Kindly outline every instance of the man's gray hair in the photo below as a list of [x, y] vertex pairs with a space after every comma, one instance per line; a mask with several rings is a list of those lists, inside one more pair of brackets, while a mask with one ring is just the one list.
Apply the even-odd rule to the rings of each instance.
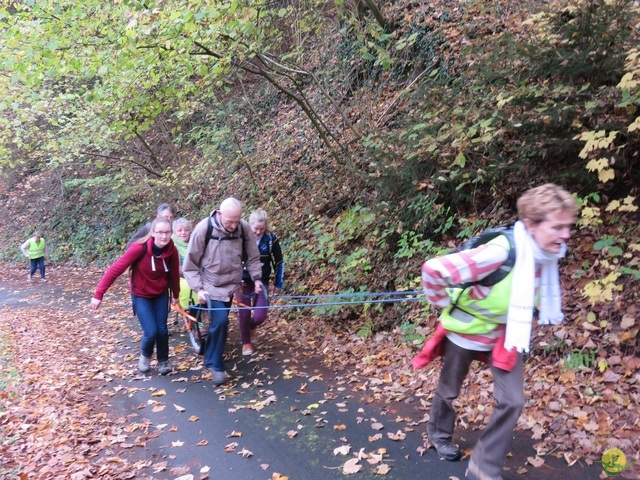
[[188, 220], [188, 219], [184, 217], [181, 217], [173, 221], [173, 223], [172, 228], [174, 232], [180, 227], [184, 226], [191, 230], [193, 229], [192, 222]]
[[162, 213], [166, 211], [170, 211], [173, 216], [175, 213], [174, 208], [169, 204], [165, 203], [160, 205], [157, 208], [157, 215], [162, 217]]

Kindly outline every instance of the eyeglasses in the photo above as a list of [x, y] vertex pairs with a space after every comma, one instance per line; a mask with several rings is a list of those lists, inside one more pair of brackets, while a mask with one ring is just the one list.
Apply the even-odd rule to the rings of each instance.
[[167, 236], [172, 234], [172, 231], [154, 231], [155, 234], [159, 236]]

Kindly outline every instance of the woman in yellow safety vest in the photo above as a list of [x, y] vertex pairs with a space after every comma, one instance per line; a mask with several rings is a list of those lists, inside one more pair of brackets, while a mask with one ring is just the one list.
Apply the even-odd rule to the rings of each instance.
[[[463, 454], [453, 439], [457, 411], [453, 403], [460, 393], [462, 384], [473, 360], [482, 359], [488, 362], [493, 376], [494, 409], [488, 424], [481, 434], [471, 454], [465, 478], [471, 480], [502, 480], [501, 473], [510, 448], [514, 430], [525, 402], [523, 353], [528, 352], [535, 306], [538, 305], [538, 324], [558, 324], [563, 320], [558, 262], [564, 255], [577, 214], [577, 202], [568, 191], [554, 184], [546, 184], [528, 190], [517, 201], [518, 219], [513, 228], [513, 247], [504, 235], [478, 247], [430, 259], [422, 265], [422, 281], [426, 297], [431, 304], [443, 308], [436, 331], [412, 362], [415, 368], [425, 368], [435, 357], [444, 356], [439, 382], [431, 400], [431, 411], [427, 429], [428, 439], [440, 458], [457, 462]], [[509, 256], [511, 248], [515, 248], [515, 263], [506, 277], [492, 285], [480, 285], [480, 281], [501, 267]], [[471, 287], [459, 288], [462, 283]]]
[[45, 247], [46, 249], [45, 241], [42, 237], [39, 231], [35, 231], [32, 238], [28, 239], [25, 243], [21, 245], [21, 251], [26, 257], [30, 259], [30, 269], [27, 277], [30, 282], [34, 273], [39, 268], [42, 282], [46, 282], [44, 261], [45, 255]]

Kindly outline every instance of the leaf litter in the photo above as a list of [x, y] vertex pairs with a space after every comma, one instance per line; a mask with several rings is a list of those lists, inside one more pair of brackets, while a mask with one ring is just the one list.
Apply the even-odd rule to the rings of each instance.
[[[139, 338], [139, 332], [122, 318], [131, 316], [126, 300], [102, 312], [102, 319], [94, 319], [85, 306], [61, 308], [56, 301], [44, 302], [38, 297], [38, 305], [0, 309], [0, 320], [10, 336], [14, 366], [25, 381], [0, 393], [6, 409], [0, 417], [4, 434], [17, 440], [11, 445], [3, 445], [12, 460], [4, 468], [21, 465], [26, 475], [78, 478], [145, 478], [140, 470], [149, 467], [158, 472], [167, 468], [164, 463], [130, 462], [119, 454], [119, 448], [143, 447], [166, 428], [109, 417], [108, 398], [115, 395], [130, 395], [144, 388], [113, 386], [113, 379], [138, 378], [133, 355], [118, 359], [116, 334]], [[640, 398], [640, 361], [621, 352], [615, 356], [603, 351], [598, 354], [607, 361], [606, 369], [567, 369], [563, 358], [529, 358], [525, 366], [527, 404], [517, 429], [529, 430], [536, 441], [536, 456], [529, 459], [530, 466], [540, 468], [546, 455], [560, 456], [569, 466], [578, 461], [594, 463], [611, 443], [628, 452], [640, 452], [637, 410]], [[406, 432], [427, 422], [430, 399], [437, 380], [438, 360], [424, 372], [410, 370], [409, 361], [421, 345], [399, 341], [402, 331], [380, 332], [371, 342], [346, 334], [332, 322], [322, 322], [325, 335], [318, 335], [318, 318], [301, 319], [295, 326], [297, 334], [291, 335], [291, 323], [274, 317], [267, 334], [273, 341], [292, 348], [323, 352], [325, 364], [339, 372], [326, 399], [340, 398], [340, 409], [348, 410], [346, 391], [357, 391], [366, 403], [378, 403], [394, 415], [396, 424], [405, 423], [405, 428], [386, 435], [392, 441], [402, 441]], [[492, 413], [491, 377], [485, 368], [474, 367], [465, 382], [457, 408], [460, 427], [481, 429]], [[64, 286], [70, 296], [85, 294], [95, 286], [97, 272], [69, 269], [69, 280]], [[536, 329], [533, 336], [540, 345], [551, 345], [560, 335], [578, 345], [588, 344], [590, 336], [566, 325], [566, 330], [549, 333]], [[316, 372], [311, 376], [301, 370], [294, 358], [286, 363], [285, 379], [305, 377], [298, 394], [305, 395], [308, 384], [323, 377]], [[265, 388], [255, 400], [233, 406], [258, 412], [278, 400], [275, 392]], [[416, 405], [425, 414], [418, 419], [396, 414], [392, 404]], [[310, 403], [299, 415], [316, 415], [316, 426], [321, 428], [327, 420], [317, 415], [323, 402]], [[363, 450], [358, 456], [344, 464], [345, 475], [362, 470]], [[179, 347], [173, 353], [192, 373], [202, 366], [178, 357], [190, 355], [190, 350]], [[167, 408], [165, 404], [150, 399], [165, 397], [166, 391], [150, 391], [148, 405], [153, 409]], [[357, 422], [370, 421], [372, 430], [384, 428], [382, 423], [365, 417], [361, 408]], [[191, 377], [177, 376], [172, 382], [202, 381], [200, 374]], [[426, 326], [419, 327], [426, 335], [436, 325], [430, 317]], [[33, 331], [38, 331], [47, 342], [33, 342]], [[238, 453], [248, 458], [252, 453], [244, 446]], [[232, 389], [226, 389], [220, 398], [236, 395]], [[368, 437], [369, 442], [382, 440], [381, 433]], [[68, 345], [80, 345], [70, 356]], [[227, 445], [228, 451], [236, 451], [236, 443]], [[172, 404], [178, 412], [185, 411], [178, 404]], [[418, 448], [417, 455], [424, 455], [425, 449]], [[389, 465], [377, 473], [383, 475]]]

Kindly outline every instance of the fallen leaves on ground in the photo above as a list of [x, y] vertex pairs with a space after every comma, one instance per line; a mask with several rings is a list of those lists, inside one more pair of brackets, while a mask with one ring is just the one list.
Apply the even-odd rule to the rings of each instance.
[[[47, 303], [0, 309], [2, 333], [11, 336], [12, 358], [24, 381], [15, 391], [10, 385], [0, 393], [5, 409], [0, 416], [4, 436], [15, 437], [14, 444], [3, 445], [11, 460], [4, 468], [20, 465], [27, 476], [46, 477], [154, 478], [141, 472], [145, 469], [158, 473], [170, 468], [167, 462], [131, 461], [119, 453], [123, 448], [141, 447], [164, 431], [178, 431], [178, 425], [152, 425], [109, 416], [108, 402], [114, 395], [131, 395], [146, 388], [113, 384], [113, 378], [136, 378], [133, 355], [124, 359], [116, 353], [115, 331], [128, 328], [119, 316], [103, 311], [102, 321], [93, 320], [85, 304], [60, 306], [54, 299]], [[563, 358], [529, 356], [525, 368], [527, 405], [517, 428], [530, 430], [536, 442], [536, 456], [530, 458], [529, 467], [538, 469], [548, 455], [557, 455], [569, 465], [582, 460], [593, 464], [611, 443], [629, 453], [629, 461], [636, 461], [640, 446], [637, 407], [640, 401], [640, 362], [632, 356], [601, 351], [604, 369], [566, 368]], [[368, 443], [389, 440], [400, 443], [413, 428], [423, 429], [428, 418], [429, 400], [438, 378], [439, 360], [419, 373], [410, 367], [410, 360], [421, 345], [401, 341], [402, 331], [381, 332], [369, 341], [343, 332], [329, 322], [318, 323], [318, 318], [301, 319], [295, 324], [274, 317], [266, 333], [272, 343], [286, 346], [292, 351], [323, 351], [325, 364], [337, 372], [333, 378], [303, 371], [296, 359], [285, 360], [283, 379], [307, 378], [298, 390], [306, 394], [312, 379], [331, 383], [323, 400], [290, 410], [313, 421], [307, 425], [322, 428], [326, 423], [324, 412], [331, 401], [340, 412], [349, 412], [349, 394], [356, 392], [366, 403], [377, 404], [386, 413], [385, 424], [405, 424], [384, 436], [380, 433], [367, 437]], [[492, 413], [491, 373], [480, 365], [472, 367], [457, 404], [459, 425], [465, 428], [481, 429]], [[277, 392], [264, 387], [259, 374], [240, 389], [221, 389], [219, 399], [232, 398], [248, 388], [255, 390], [254, 400], [235, 402], [229, 412], [245, 409], [258, 413], [278, 401]], [[370, 473], [384, 475], [390, 468], [381, 458], [382, 453], [366, 454], [362, 449], [342, 467], [348, 476], [363, 471], [363, 463], [375, 462]], [[200, 381], [202, 367], [185, 360], [190, 350], [176, 347], [176, 362], [187, 365], [183, 374], [171, 382]], [[68, 274], [82, 298], [95, 286], [96, 274], [70, 270]], [[156, 390], [137, 408], [155, 411], [166, 410], [166, 391]], [[354, 414], [356, 423], [368, 422], [372, 430], [383, 430], [385, 425], [360, 409]], [[534, 333], [535, 342], [551, 344], [557, 336], [538, 328]], [[232, 442], [224, 450], [249, 458], [253, 452]], [[125, 293], [110, 311], [131, 313]], [[554, 331], [566, 340], [588, 342], [589, 338], [575, 339], [569, 328]], [[340, 422], [331, 429], [349, 437], [349, 428]], [[401, 405], [413, 407], [423, 415], [407, 415]], [[53, 342], [33, 341], [34, 329], [44, 338]], [[138, 338], [140, 333], [131, 329], [119, 333]], [[186, 412], [179, 404], [169, 403], [178, 414]], [[200, 439], [194, 446], [206, 446], [207, 439]], [[198, 417], [190, 414], [184, 421], [198, 421]], [[419, 327], [427, 335], [433, 325]], [[338, 454], [347, 455], [351, 449], [337, 449]], [[241, 437], [241, 432], [232, 432], [229, 437]], [[426, 448], [418, 448], [417, 455], [424, 455]], [[327, 331], [319, 336], [319, 324]], [[299, 432], [289, 430], [291, 439]], [[73, 290], [64, 293], [72, 299]]]

